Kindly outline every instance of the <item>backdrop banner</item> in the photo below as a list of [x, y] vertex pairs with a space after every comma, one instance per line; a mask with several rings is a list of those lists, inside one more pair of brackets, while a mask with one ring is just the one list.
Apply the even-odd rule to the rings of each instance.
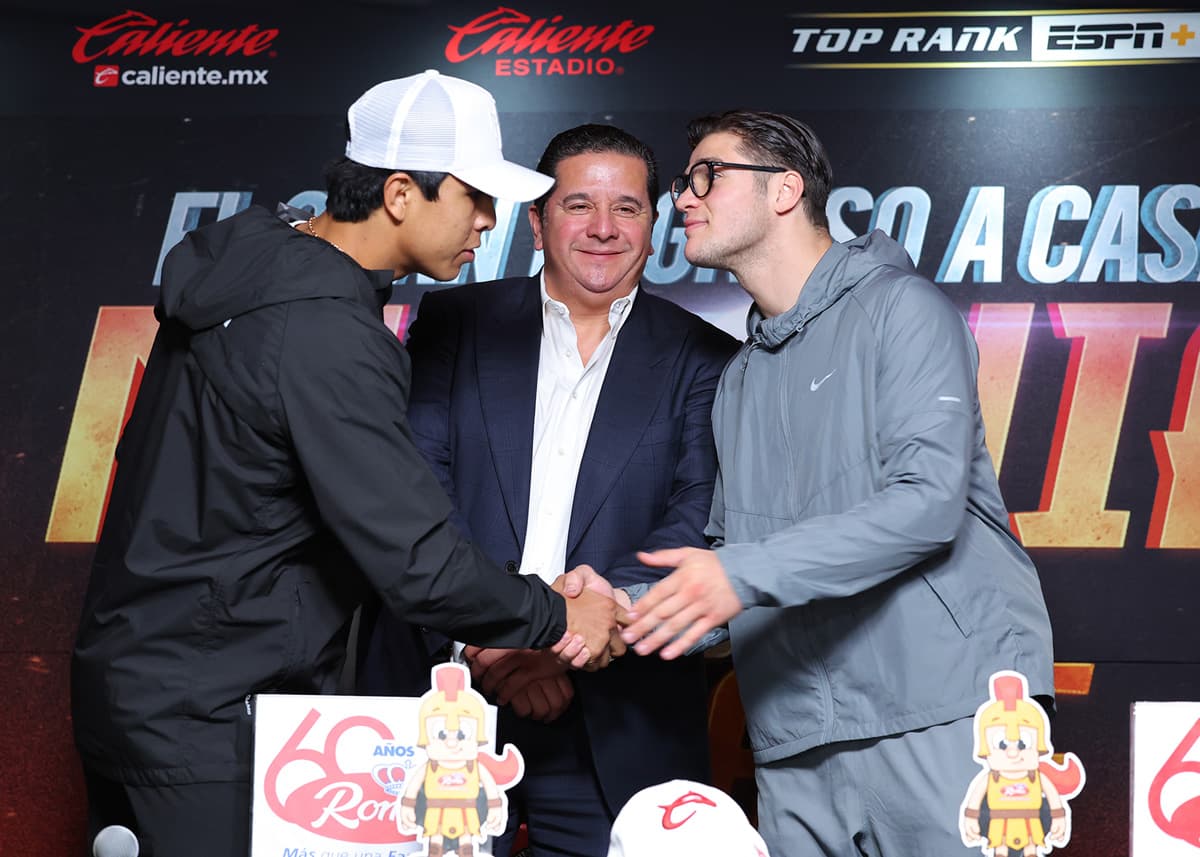
[[[1196, 643], [1200, 582], [1200, 177], [1194, 152], [1200, 125], [1200, 12], [1050, 5], [1036, 10], [931, 11], [909, 3], [748, 3], [717, 11], [679, 2], [605, 3], [374, 0], [306, 8], [304, 4], [161, 2], [135, 5], [31, 1], [0, 10], [1, 129], [6, 203], [0, 213], [0, 268], [7, 286], [0, 367], [0, 662], [11, 724], [0, 741], [7, 776], [0, 839], [16, 853], [83, 853], [85, 802], [68, 716], [69, 655], [114, 466], [112, 455], [151, 344], [162, 257], [188, 230], [259, 203], [324, 210], [322, 168], [345, 148], [345, 108], [372, 83], [432, 68], [484, 84], [498, 99], [506, 157], [532, 166], [553, 133], [586, 121], [614, 123], [645, 139], [658, 154], [662, 186], [687, 163], [686, 122], [699, 114], [740, 106], [789, 112], [810, 124], [828, 147], [835, 174], [827, 215], [838, 241], [878, 228], [895, 237], [967, 318], [981, 349], [979, 386], [989, 444], [1016, 533], [1038, 566], [1054, 629], [1059, 699], [1054, 746], [1077, 753], [1089, 770], [1087, 788], [1073, 804], [1073, 848], [1112, 856], [1126, 852], [1129, 826], [1129, 705], [1135, 700], [1200, 700], [1200, 660]], [[682, 219], [663, 194], [643, 285], [742, 337], [748, 300], [728, 273], [692, 267], [684, 257]], [[537, 271], [525, 206], [499, 199], [497, 224], [458, 283]], [[386, 321], [403, 338], [423, 292], [448, 285], [413, 276], [398, 282]], [[747, 800], [747, 768], [722, 762], [727, 788]], [[717, 741], [733, 758], [743, 751], [735, 716]]]

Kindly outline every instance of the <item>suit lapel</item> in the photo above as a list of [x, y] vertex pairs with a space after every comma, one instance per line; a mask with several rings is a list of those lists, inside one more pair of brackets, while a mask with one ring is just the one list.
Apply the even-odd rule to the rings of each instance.
[[566, 556], [570, 556], [627, 465], [668, 386], [669, 375], [681, 343], [656, 324], [657, 308], [641, 289], [618, 336], [597, 404], [579, 471], [568, 534]]
[[542, 326], [539, 283], [535, 277], [495, 286], [492, 300], [478, 302], [475, 322], [478, 342], [476, 361], [481, 406], [486, 422], [491, 454], [503, 500], [517, 544], [522, 551], [527, 524], [538, 367]]

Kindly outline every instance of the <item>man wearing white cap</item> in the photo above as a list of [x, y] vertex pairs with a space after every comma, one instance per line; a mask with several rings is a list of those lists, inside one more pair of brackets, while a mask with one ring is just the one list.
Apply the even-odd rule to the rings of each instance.
[[539, 173], [503, 159], [497, 112], [491, 94], [477, 85], [428, 70], [420, 75], [380, 83], [361, 96], [348, 110], [349, 139], [345, 157], [326, 171], [330, 190], [326, 213], [299, 225], [303, 232], [325, 239], [368, 270], [391, 269], [396, 278], [418, 271], [439, 280], [455, 279], [462, 265], [472, 261], [482, 233], [495, 226], [494, 197], [523, 202], [542, 195], [553, 180]]
[[109, 825], [125, 825], [138, 836], [143, 857], [245, 855], [249, 849], [250, 771], [255, 695], [262, 692], [325, 693], [336, 688], [354, 607], [373, 589], [392, 612], [481, 646], [548, 648], [578, 667], [605, 651], [615, 622], [615, 604], [601, 596], [568, 604], [537, 577], [510, 576], [493, 567], [450, 523], [451, 505], [413, 443], [407, 419], [408, 357], [381, 317], [393, 280], [413, 272], [452, 279], [496, 221], [492, 196], [528, 201], [549, 189], [552, 179], [503, 160], [495, 105], [487, 91], [464, 81], [427, 72], [374, 86], [350, 108], [347, 154], [327, 171], [328, 207], [320, 217], [282, 219], [258, 206], [189, 234], [167, 257], [157, 315], [161, 323], [118, 454], [120, 461], [91, 575], [72, 664], [72, 710], [76, 741], [87, 777], [91, 833]]

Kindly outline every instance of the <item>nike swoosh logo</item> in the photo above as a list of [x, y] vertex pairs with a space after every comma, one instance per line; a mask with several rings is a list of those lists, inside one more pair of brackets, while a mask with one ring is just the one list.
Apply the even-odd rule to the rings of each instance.
[[836, 368], [825, 376], [819, 381], [814, 377], [810, 383], [810, 390], [814, 392], [818, 390], [836, 371]]

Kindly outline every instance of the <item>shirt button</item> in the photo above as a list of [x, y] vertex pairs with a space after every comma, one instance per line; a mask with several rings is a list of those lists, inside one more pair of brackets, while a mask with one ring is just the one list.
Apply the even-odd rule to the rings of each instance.
[[518, 574], [518, 567], [517, 561], [510, 560], [504, 563], [504, 567], [505, 571], [509, 574]]

